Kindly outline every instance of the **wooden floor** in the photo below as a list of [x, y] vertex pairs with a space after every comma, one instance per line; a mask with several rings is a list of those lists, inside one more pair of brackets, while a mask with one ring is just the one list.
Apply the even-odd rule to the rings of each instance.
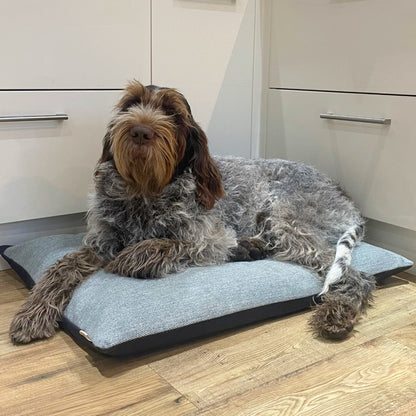
[[8, 338], [8, 327], [13, 315], [28, 293], [12, 271], [2, 271], [0, 277], [0, 415], [83, 415], [207, 415], [212, 416], [231, 415], [332, 415], [366, 415], [389, 416], [416, 415], [416, 286], [414, 276], [403, 274], [390, 280], [377, 291], [376, 305], [359, 325], [351, 338], [343, 342], [331, 342], [315, 339], [307, 329], [306, 323], [310, 312], [263, 323], [165, 351], [134, 358], [117, 359], [85, 351], [75, 344], [70, 337], [60, 331], [53, 339], [24, 346], [12, 346]]

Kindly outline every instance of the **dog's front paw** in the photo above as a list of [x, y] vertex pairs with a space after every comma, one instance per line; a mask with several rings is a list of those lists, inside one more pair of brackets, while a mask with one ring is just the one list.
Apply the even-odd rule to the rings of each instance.
[[57, 310], [46, 305], [34, 305], [26, 304], [15, 316], [11, 324], [9, 334], [10, 332], [11, 341], [15, 344], [24, 344], [39, 339], [48, 338], [55, 334], [58, 324], [58, 317]]
[[115, 259], [110, 262], [105, 268], [105, 271], [116, 274], [121, 276], [139, 278], [151, 278], [160, 277], [160, 267], [163, 262], [163, 249], [159, 239], [153, 239], [149, 240], [145, 240], [132, 246], [127, 247], [120, 252]]
[[104, 269], [106, 272], [115, 274], [120, 276], [129, 277], [141, 277], [141, 266], [137, 257], [133, 258], [132, 254], [127, 252], [124, 250], [119, 253], [117, 257], [106, 265]]
[[157, 238], [142, 241], [132, 246], [127, 247], [118, 254], [116, 258], [105, 267], [105, 271], [127, 277], [144, 278], [158, 278], [164, 276], [169, 273], [180, 270], [189, 259], [186, 248], [186, 243], [168, 239], [155, 239]]

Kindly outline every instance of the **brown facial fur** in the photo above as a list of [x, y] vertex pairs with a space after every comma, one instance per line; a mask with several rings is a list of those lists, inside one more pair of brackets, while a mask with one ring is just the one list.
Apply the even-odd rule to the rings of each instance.
[[[206, 209], [211, 209], [216, 201], [224, 195], [221, 176], [217, 167], [210, 157], [206, 136], [194, 120], [189, 106], [183, 95], [173, 89], [150, 86], [146, 87], [134, 80], [126, 88], [122, 97], [116, 107], [118, 113], [110, 124], [104, 140], [103, 152], [100, 163], [113, 159], [117, 170], [129, 186], [129, 190], [134, 194], [149, 196], [157, 196], [176, 174], [180, 174], [183, 170], [190, 168], [195, 177], [196, 185], [196, 197]], [[145, 143], [134, 143], [130, 134], [131, 128], [139, 126], [152, 130], [153, 137]]]
[[[170, 181], [174, 172], [179, 151], [173, 132], [173, 124], [170, 117], [157, 110], [150, 111], [147, 107], [136, 105], [117, 118], [112, 131], [113, 139], [111, 149], [117, 169], [120, 174], [134, 193], [152, 196], [158, 195]], [[144, 126], [154, 131], [154, 137], [147, 143], [138, 145], [133, 142], [129, 131], [137, 125]]]

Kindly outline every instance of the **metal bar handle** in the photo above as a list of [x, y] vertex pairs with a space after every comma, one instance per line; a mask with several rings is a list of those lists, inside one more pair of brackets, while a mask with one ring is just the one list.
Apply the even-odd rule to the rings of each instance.
[[342, 120], [347, 121], [360, 122], [377, 124], [390, 125], [391, 123], [391, 119], [387, 118], [379, 118], [361, 117], [357, 116], [341, 115], [329, 113], [321, 113], [319, 118], [327, 119]]
[[17, 122], [36, 121], [40, 121], [61, 120], [68, 120], [68, 115], [66, 114], [54, 114], [50, 115], [38, 115], [16, 116], [0, 116], [0, 122]]

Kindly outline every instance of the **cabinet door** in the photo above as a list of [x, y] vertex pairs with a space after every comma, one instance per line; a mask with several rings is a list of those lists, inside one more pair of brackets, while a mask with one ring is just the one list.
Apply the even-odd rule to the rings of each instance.
[[126, 80], [135, 77], [147, 84], [150, 80], [150, 0], [44, 0], [40, 2], [28, 0], [3, 1], [0, 7], [0, 44], [1, 54], [0, 77], [0, 89], [74, 89], [121, 88], [126, 84]]
[[196, 0], [159, 0], [153, 3], [153, 13], [152, 49], [153, 63], [152, 67], [153, 81], [155, 85], [174, 87], [180, 90], [188, 99], [196, 119], [208, 134], [211, 151], [218, 154], [232, 154], [250, 157], [252, 103], [253, 61], [255, 6], [255, 0], [244, 0], [213, 2], [203, 2]]
[[416, 94], [416, 78], [414, 74], [416, 66], [416, 2], [412, 0], [367, 0], [363, 1], [321, 0], [281, 0], [272, 2], [272, 25], [270, 59], [270, 87], [359, 92], [371, 92], [405, 94]]
[[[414, 136], [414, 114], [416, 114], [416, 97], [396, 97], [359, 94], [342, 94], [318, 92], [302, 92], [270, 90], [266, 157], [275, 157], [300, 161], [313, 165], [339, 182], [358, 204], [365, 216], [395, 225], [416, 230], [416, 167], [415, 163], [416, 143]], [[320, 118], [320, 113], [329, 113], [376, 118], [391, 118], [391, 125], [372, 124], [348, 121], [328, 120]]]
[[88, 189], [92, 181], [92, 172], [101, 153], [101, 144], [111, 112], [120, 92], [116, 91], [34, 92], [14, 92], [0, 92], [0, 115], [23, 115], [65, 113], [70, 117], [66, 121], [0, 122], [0, 223], [4, 223], [86, 211]]

